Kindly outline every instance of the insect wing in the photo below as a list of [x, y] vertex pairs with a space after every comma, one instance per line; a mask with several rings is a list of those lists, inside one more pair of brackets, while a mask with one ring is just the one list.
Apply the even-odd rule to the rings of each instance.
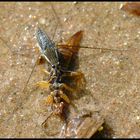
[[66, 44], [74, 50], [77, 50], [77, 47], [79, 49], [81, 38], [82, 40], [83, 35], [83, 31], [80, 31], [76, 33], [71, 37], [70, 38], [67, 42]]
[[69, 49], [72, 49], [70, 50], [74, 53], [77, 53], [79, 51], [80, 47], [80, 42], [83, 36], [83, 31], [80, 31], [76, 33], [71, 37], [70, 38], [66, 43]]
[[73, 65], [75, 62], [75, 58], [73, 61], [73, 56], [74, 58], [75, 54], [77, 54], [80, 48], [80, 42], [82, 38], [83, 34], [83, 31], [80, 31], [74, 34], [74, 35], [70, 37], [66, 43], [66, 44], [57, 45], [60, 57], [60, 61], [61, 65], [64, 70], [68, 69], [71, 62], [72, 60], [73, 62], [72, 61]]
[[75, 53], [79, 53], [78, 52], [80, 48], [80, 42], [82, 38], [83, 34], [83, 31], [80, 31], [76, 33], [71, 37], [70, 38], [66, 43], [66, 44], [63, 45], [63, 44], [57, 46], [59, 50], [59, 52], [60, 52], [65, 56], [66, 55], [70, 56]]
[[58, 52], [56, 47], [55, 46], [54, 42], [52, 42], [44, 31], [39, 28], [38, 28], [36, 36], [39, 44], [39, 48], [42, 54], [42, 56], [44, 56], [47, 61], [52, 65], [57, 65], [59, 61], [58, 56]]

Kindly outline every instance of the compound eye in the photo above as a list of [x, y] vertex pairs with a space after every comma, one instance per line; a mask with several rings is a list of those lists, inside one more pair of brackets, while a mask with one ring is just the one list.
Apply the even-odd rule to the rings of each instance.
[[55, 68], [55, 65], [52, 65], [52, 68]]

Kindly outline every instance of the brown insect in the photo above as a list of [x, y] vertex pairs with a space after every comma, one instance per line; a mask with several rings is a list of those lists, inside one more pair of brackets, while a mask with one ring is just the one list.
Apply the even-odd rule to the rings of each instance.
[[83, 73], [75, 71], [72, 70], [71, 63], [74, 62], [74, 59], [77, 55], [80, 48], [80, 42], [83, 35], [83, 31], [80, 31], [76, 33], [68, 40], [66, 44], [55, 45], [54, 42], [52, 42], [44, 31], [39, 28], [37, 31], [37, 38], [39, 45], [39, 47], [42, 57], [50, 64], [51, 68], [50, 72], [44, 70], [45, 73], [49, 75], [49, 77], [48, 81], [41, 81], [36, 84], [38, 86], [44, 88], [48, 88], [50, 89], [50, 93], [47, 98], [46, 101], [47, 104], [51, 106], [52, 110], [51, 114], [50, 115], [44, 122], [42, 125], [44, 125], [48, 118], [53, 114], [58, 115], [62, 118], [65, 119], [65, 111], [64, 111], [67, 105], [70, 104], [70, 100], [68, 96], [68, 93], [71, 93], [75, 91], [75, 89], [74, 89], [68, 85], [68, 83], [66, 79], [69, 77], [73, 79], [73, 80], [77, 82], [80, 81], [79, 79], [83, 78]]
[[123, 5], [121, 9], [130, 13], [137, 16], [140, 16], [140, 3], [138, 2], [130, 2], [132, 3], [127, 3], [124, 5]]

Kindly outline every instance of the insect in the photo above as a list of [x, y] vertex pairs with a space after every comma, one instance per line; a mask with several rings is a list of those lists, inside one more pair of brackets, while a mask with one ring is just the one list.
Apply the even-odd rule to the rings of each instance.
[[137, 16], [140, 16], [140, 3], [136, 2], [130, 2], [132, 3], [127, 3], [124, 5], [123, 5], [121, 9], [130, 13]]
[[[75, 80], [79, 81], [79, 79], [83, 78], [83, 73], [75, 71], [72, 71], [71, 68], [70, 64], [71, 64], [76, 56], [79, 50], [80, 46], [80, 42], [82, 38], [83, 34], [83, 31], [80, 31], [76, 33], [68, 40], [66, 44], [57, 45], [56, 46], [54, 42], [50, 40], [48, 36], [42, 29], [38, 28], [36, 35], [39, 45], [39, 47], [42, 57], [48, 62], [51, 67], [51, 69], [49, 73], [47, 70], [43, 70], [45, 73], [49, 75], [49, 77], [48, 81], [41, 81], [36, 83], [37, 86], [44, 88], [48, 88], [50, 89], [50, 93], [47, 98], [45, 102], [49, 105], [51, 105], [52, 111], [51, 115], [49, 117], [53, 114], [58, 115], [62, 118], [64, 119], [65, 117], [64, 112], [65, 108], [69, 103], [70, 105], [70, 100], [67, 94], [67, 93], [71, 93], [76, 91], [66, 83], [66, 78], [69, 77], [70, 77]], [[46, 122], [48, 118], [47, 118], [42, 125]]]
[[[63, 49], [63, 51], [61, 51], [62, 50], [62, 48], [64, 48], [65, 45], [63, 45], [63, 47], [62, 47], [62, 45], [59, 46], [59, 45], [57, 47], [55, 47], [56, 48], [55, 52], [57, 52], [57, 53], [51, 53], [58, 57], [53, 57], [56, 58], [57, 61], [58, 62], [60, 63], [63, 60], [65, 63], [61, 63], [61, 65], [59, 64], [59, 65], [57, 65], [58, 67], [57, 68], [53, 68], [53, 66], [51, 64], [53, 64], [52, 61], [50, 61], [51, 59], [48, 60], [50, 61], [49, 63], [50, 63], [51, 69], [53, 72], [51, 72], [51, 74], [49, 74], [49, 77], [50, 77], [49, 79], [53, 78], [52, 80], [51, 79], [49, 83], [48, 86], [45, 87], [50, 88], [50, 86], [54, 85], [55, 82], [54, 81], [55, 78], [54, 77], [56, 77], [54, 73], [55, 73], [56, 69], [57, 69], [57, 73], [60, 72], [60, 69], [61, 69], [61, 74], [59, 74], [59, 75], [65, 75], [63, 73], [67, 74], [67, 73], [70, 73], [68, 72], [69, 69], [72, 70], [69, 67], [70, 66], [70, 62], [72, 62], [73, 59], [72, 58], [71, 55], [70, 55], [71, 53], [68, 53], [68, 50], [67, 50], [67, 53], [64, 52], [64, 49]], [[55, 96], [54, 94], [55, 92], [54, 92], [55, 90], [53, 89], [50, 91], [53, 92], [52, 94], [54, 95], [52, 95], [50, 94], [50, 96], [47, 98], [47, 101], [50, 101], [50, 102], [47, 102], [51, 104], [54, 105], [51, 107], [54, 108], [54, 111], [53, 112], [57, 113], [57, 114], [63, 114], [64, 113], [64, 110], [67, 104], [70, 104], [68, 103], [69, 102], [69, 99], [67, 99], [68, 95], [67, 92], [70, 92], [70, 91], [67, 91], [67, 89], [64, 88], [63, 86], [63, 89], [60, 90], [58, 91], [62, 91], [63, 94], [60, 94], [59, 92], [58, 96]], [[17, 102], [17, 104], [14, 110], [12, 111], [12, 113], [11, 112], [10, 119], [12, 118], [13, 114], [15, 114], [18, 109], [21, 109], [21, 106], [24, 104], [24, 100], [21, 99], [21, 100], [19, 100], [19, 102]], [[62, 84], [62, 82], [65, 82], [65, 78], [67, 78], [68, 77], [58, 76], [61, 77], [62, 81], [58, 83]], [[57, 100], [60, 99], [61, 100], [61, 102], [55, 103], [54, 97], [55, 97], [55, 99], [57, 99]], [[28, 82], [30, 78], [30, 76], [26, 84], [25, 87], [27, 87]], [[62, 66], [62, 64], [64, 65], [65, 64], [65, 66]], [[8, 121], [7, 120], [5, 122], [7, 123]], [[30, 96], [28, 96], [28, 94], [27, 95], [29, 98]], [[75, 90], [71, 91], [72, 92]], [[74, 53], [75, 55], [76, 53]], [[49, 56], [48, 54], [47, 56]], [[63, 72], [65, 70], [65, 72]], [[66, 72], [66, 70], [68, 71]], [[66, 70], [65, 70], [66, 67]], [[24, 95], [24, 94], [21, 94]], [[54, 114], [54, 113], [51, 113]], [[62, 52], [60, 53], [60, 52]], [[56, 54], [58, 54], [56, 55]], [[66, 54], [68, 54], [66, 55]], [[59, 56], [59, 55], [61, 55]], [[71, 61], [69, 62], [69, 61]], [[66, 66], [66, 65], [68, 65]], [[51, 97], [49, 98], [49, 97]], [[60, 97], [58, 98], [58, 97]], [[63, 112], [61, 113], [61, 112]], [[82, 34], [82, 33], [81, 33]], [[67, 43], [66, 44], [67, 44]], [[67, 46], [67, 45], [66, 45]], [[70, 45], [69, 45], [70, 46]], [[42, 49], [42, 48], [41, 48]], [[70, 49], [70, 48], [69, 48]], [[77, 48], [78, 49], [78, 48]], [[76, 51], [76, 50], [75, 50]], [[64, 54], [65, 54], [65, 55]], [[58, 56], [57, 55], [58, 55]], [[48, 57], [47, 57], [48, 58]], [[63, 57], [64, 57], [64, 58]], [[61, 59], [60, 58], [61, 58]], [[63, 59], [62, 58], [63, 58]], [[65, 60], [65, 61], [64, 60]], [[67, 60], [67, 61], [66, 60]], [[51, 63], [50, 62], [51, 62]], [[61, 67], [60, 67], [61, 66]], [[68, 66], [68, 67], [67, 67]], [[59, 70], [59, 71], [58, 71]], [[62, 70], [63, 70], [63, 71]], [[46, 72], [47, 73], [47, 72]], [[57, 74], [58, 75], [58, 74]], [[80, 77], [80, 76], [79, 76]], [[59, 88], [60, 89], [60, 88]], [[25, 91], [25, 90], [24, 90]], [[52, 99], [53, 99], [53, 100]], [[62, 102], [62, 103], [61, 103]], [[60, 103], [61, 103], [61, 104]], [[62, 116], [62, 115], [61, 115]]]

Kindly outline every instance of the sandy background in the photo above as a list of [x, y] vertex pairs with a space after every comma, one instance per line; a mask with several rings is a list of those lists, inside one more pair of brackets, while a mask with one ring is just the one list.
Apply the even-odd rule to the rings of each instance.
[[[35, 69], [26, 87], [26, 84], [30, 74], [37, 59], [39, 52], [36, 51], [37, 43], [35, 36], [35, 31], [38, 26], [42, 27], [53, 40], [57, 43], [68, 38], [76, 32], [80, 30], [84, 30], [84, 36], [81, 44], [84, 46], [122, 50], [127, 50], [125, 51], [109, 51], [93, 49], [95, 50], [81, 48], [79, 55], [80, 65], [79, 69], [85, 74], [86, 81], [85, 94], [73, 99], [75, 105], [80, 111], [84, 108], [93, 112], [97, 110], [104, 116], [105, 122], [104, 130], [96, 137], [106, 137], [117, 138], [124, 137], [128, 138], [133, 137], [140, 137], [140, 65], [140, 18], [120, 10], [120, 8], [123, 2], [63, 2], [59, 3], [37, 2], [1, 2], [0, 5], [0, 51], [0, 131], [0, 137], [49, 137], [42, 129], [40, 125], [49, 113], [42, 101], [48, 94], [46, 90], [36, 88], [33, 84], [43, 79], [44, 75], [41, 71], [41, 65], [35, 67]], [[57, 29], [56, 31], [57, 23], [59, 23]], [[55, 9], [56, 13], [54, 12], [53, 8]]]

